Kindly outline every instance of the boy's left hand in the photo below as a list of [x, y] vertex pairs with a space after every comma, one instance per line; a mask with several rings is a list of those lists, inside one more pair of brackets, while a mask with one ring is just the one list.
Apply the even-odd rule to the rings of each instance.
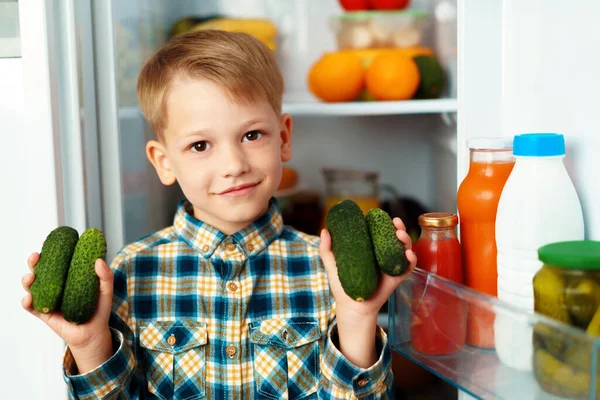
[[417, 259], [415, 254], [412, 250], [412, 242], [401, 219], [396, 217], [393, 221], [398, 239], [403, 243], [406, 251], [406, 256], [409, 262], [408, 270], [399, 276], [391, 276], [385, 273], [381, 272], [377, 288], [375, 292], [368, 300], [361, 302], [357, 302], [346, 294], [343, 289], [339, 280], [336, 263], [331, 246], [331, 237], [328, 231], [324, 228], [321, 232], [321, 238], [319, 252], [327, 272], [328, 277], [331, 290], [336, 302], [336, 307], [339, 313], [340, 310], [349, 311], [358, 316], [370, 316], [377, 315], [383, 305], [389, 298], [392, 293], [398, 286], [414, 269], [416, 265]]

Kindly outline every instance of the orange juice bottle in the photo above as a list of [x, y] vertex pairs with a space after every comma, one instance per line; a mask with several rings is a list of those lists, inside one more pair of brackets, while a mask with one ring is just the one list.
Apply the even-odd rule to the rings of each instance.
[[[492, 296], [497, 296], [497, 250], [495, 236], [495, 225], [498, 203], [504, 186], [514, 166], [514, 159], [512, 151], [512, 138], [478, 138], [469, 140], [467, 144], [470, 150], [470, 165], [468, 173], [458, 189], [457, 202], [460, 219], [460, 238], [462, 249], [466, 285], [474, 289]], [[467, 322], [467, 343], [474, 346], [486, 348], [494, 348], [494, 314], [473, 304], [469, 310]]]

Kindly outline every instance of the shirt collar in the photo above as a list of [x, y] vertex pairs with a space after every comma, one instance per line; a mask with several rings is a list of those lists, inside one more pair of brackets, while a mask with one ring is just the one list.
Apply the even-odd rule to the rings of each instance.
[[[207, 258], [211, 257], [217, 248], [228, 236], [216, 228], [194, 217], [192, 205], [187, 201], [182, 201], [179, 205], [174, 220], [175, 233], [191, 247]], [[248, 257], [258, 253], [265, 249], [274, 240], [279, 237], [283, 229], [283, 220], [276, 197], [270, 199], [268, 211], [251, 224], [230, 236], [228, 242], [232, 241], [239, 244]]]

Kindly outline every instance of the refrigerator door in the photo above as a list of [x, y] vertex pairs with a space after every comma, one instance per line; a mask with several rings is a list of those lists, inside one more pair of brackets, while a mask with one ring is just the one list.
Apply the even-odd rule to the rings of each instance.
[[154, 134], [146, 123], [137, 105], [136, 88], [138, 73], [144, 62], [166, 39], [166, 31], [172, 11], [167, 2], [154, 0], [145, 2], [102, 1], [92, 3], [92, 10], [94, 34], [97, 122], [99, 132], [98, 149], [100, 156], [100, 167], [102, 199], [102, 218], [108, 244], [108, 260], [112, 258], [124, 245], [171, 224], [177, 202], [183, 197], [177, 185], [166, 188], [161, 184], [153, 168], [145, 156], [145, 142], [154, 138]]
[[[15, 160], [4, 172], [13, 175], [15, 185], [10, 185], [11, 179], [6, 182], [5, 196], [18, 197], [16, 207], [6, 207], [11, 216], [8, 223], [11, 239], [3, 241], [11, 246], [6, 263], [5, 286], [0, 286], [0, 290], [8, 307], [8, 324], [12, 328], [3, 330], [7, 335], [1, 339], [7, 344], [1, 388], [2, 398], [53, 399], [67, 399], [67, 394], [60, 361], [64, 352], [64, 342], [49, 328], [21, 308], [17, 299], [24, 294], [17, 280], [27, 271], [25, 260], [31, 252], [40, 251], [41, 245], [50, 231], [59, 225], [68, 224], [79, 230], [98, 223], [98, 215], [91, 210], [99, 208], [95, 202], [100, 196], [94, 191], [95, 181], [86, 177], [88, 171], [94, 175], [94, 158], [89, 156], [86, 144], [94, 143], [88, 125], [79, 123], [81, 85], [77, 81], [77, 27], [73, 16], [78, 12], [73, 1], [56, 1], [20, 0], [18, 4], [22, 60], [12, 60], [21, 63], [21, 70], [4, 70], [2, 79], [11, 83], [0, 95], [15, 105], [15, 112], [3, 126], [5, 134], [19, 139], [21, 146], [7, 146], [8, 160]], [[13, 130], [11, 122], [22, 121], [22, 130], [17, 126]], [[81, 27], [80, 38], [86, 37], [85, 27]], [[16, 216], [19, 222], [12, 226], [11, 220]], [[35, 384], [31, 384], [31, 377], [35, 377]]]
[[[55, 152], [58, 194], [61, 205], [61, 223], [72, 226], [80, 232], [91, 226], [102, 228], [101, 211], [101, 202], [97, 145], [97, 131], [95, 111], [95, 94], [90, 1], [48, 1], [45, 10], [47, 41], [46, 45], [47, 63], [36, 63], [34, 67], [38, 69], [47, 68], [43, 75], [47, 76], [51, 98], [52, 126]], [[29, 2], [24, 2], [21, 9], [28, 13]], [[31, 32], [23, 30], [22, 34], [25, 41]], [[31, 94], [35, 93], [37, 86], [30, 91], [26, 89], [26, 93]], [[29, 62], [25, 60], [27, 67]]]
[[25, 67], [33, 76], [35, 72], [43, 82], [36, 81], [25, 75], [26, 95], [29, 109], [41, 98], [40, 91], [48, 90], [50, 106], [43, 114], [37, 112], [30, 117], [42, 121], [45, 112], [51, 112], [51, 120], [45, 120], [52, 134], [55, 164], [57, 195], [60, 215], [59, 222], [73, 227], [80, 232], [89, 227], [104, 228], [102, 217], [102, 204], [98, 142], [98, 130], [96, 110], [96, 91], [91, 1], [47, 1], [40, 11], [30, 11], [30, 2], [24, 1], [21, 5], [21, 19], [28, 18], [31, 12], [44, 14], [37, 17], [44, 20], [44, 25], [29, 28], [28, 19], [21, 30], [22, 42], [26, 45], [30, 37], [41, 37], [40, 29], [44, 30], [43, 52], [45, 60], [24, 59]]
[[[600, 162], [597, 155], [600, 148], [600, 137], [597, 132], [600, 121], [600, 115], [597, 111], [597, 94], [600, 89], [600, 79], [597, 73], [598, 53], [590, 50], [599, 48], [600, 36], [589, 33], [589, 27], [595, 25], [597, 16], [600, 12], [600, 3], [593, 0], [570, 2], [555, 0], [510, 0], [496, 1], [458, 0], [459, 10], [458, 153], [458, 185], [467, 173], [469, 158], [466, 142], [469, 138], [485, 136], [508, 136], [528, 132], [556, 132], [564, 134], [567, 146], [565, 164], [576, 187], [583, 210], [587, 239], [600, 240], [600, 172]], [[534, 398], [531, 393], [523, 392], [522, 398]], [[494, 369], [485, 367], [478, 370], [495, 373]], [[472, 398], [465, 393], [461, 393], [459, 399]]]

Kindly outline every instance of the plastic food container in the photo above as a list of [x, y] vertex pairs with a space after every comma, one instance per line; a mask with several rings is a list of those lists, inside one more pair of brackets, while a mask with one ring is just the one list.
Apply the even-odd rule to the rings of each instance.
[[331, 17], [331, 27], [336, 36], [338, 49], [386, 48], [399, 48], [419, 46], [422, 42], [423, 30], [427, 16], [427, 12], [416, 10], [404, 10], [400, 11], [349, 12], [339, 16]]
[[[562, 323], [585, 330], [587, 334], [595, 338], [600, 337], [600, 241], [569, 241], [549, 244], [540, 248], [538, 254], [543, 266], [536, 274], [533, 280], [533, 287], [536, 311]], [[587, 390], [590, 383], [590, 373], [595, 360], [593, 347], [588, 343], [578, 343], [571, 340], [567, 341], [564, 336], [545, 327], [534, 327], [533, 334], [534, 358], [533, 367], [536, 380], [545, 391], [556, 395], [573, 398], [587, 398]]]

